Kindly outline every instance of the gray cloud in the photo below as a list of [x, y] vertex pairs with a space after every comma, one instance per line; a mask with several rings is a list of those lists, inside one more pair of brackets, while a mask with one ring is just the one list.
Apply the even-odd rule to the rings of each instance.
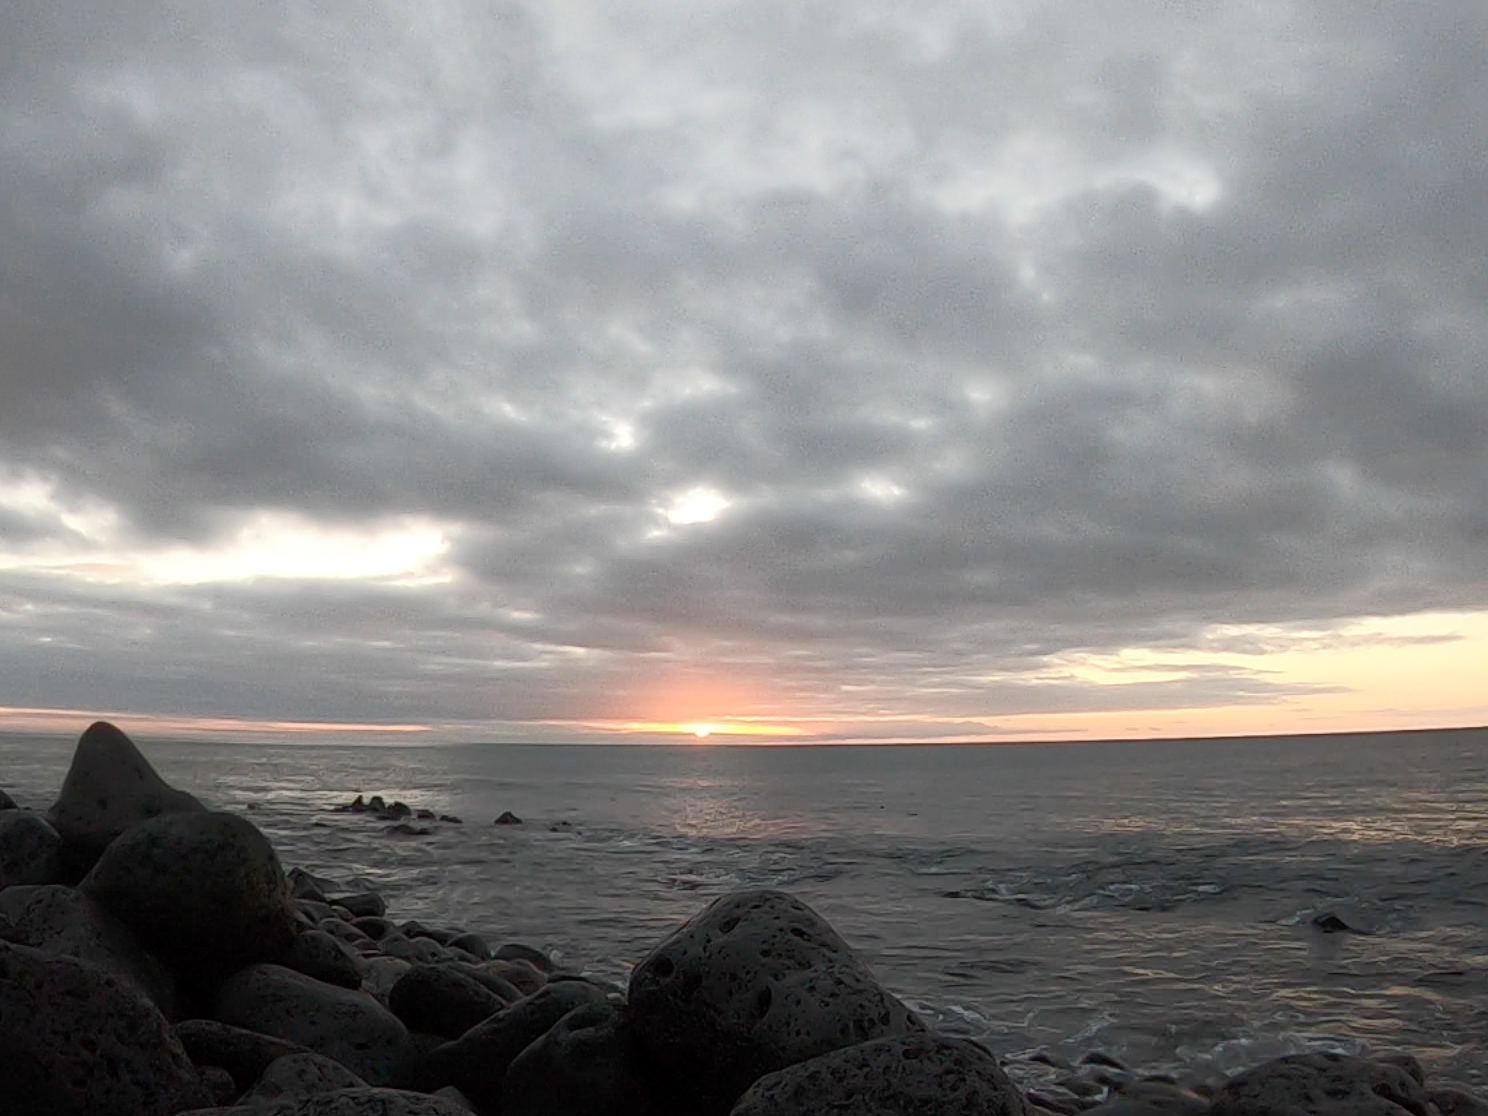
[[[1310, 691], [1256, 672], [1188, 670], [1175, 682], [1096, 687], [1057, 675], [1063, 657], [1131, 647], [1215, 652], [1211, 625], [1294, 625], [1315, 632], [1361, 617], [1488, 607], [1487, 238], [1482, 5], [1453, 1], [1405, 16], [1330, 3], [1229, 11], [1165, 4], [922, 5], [913, 20], [870, 0], [818, 11], [761, 0], [718, 13], [666, 7], [456, 5], [432, 14], [385, 6], [175, 5], [7, 5], [0, 18], [0, 471], [52, 487], [54, 513], [0, 505], [0, 546], [87, 551], [68, 511], [111, 508], [122, 547], [220, 543], [264, 508], [350, 526], [425, 515], [449, 531], [451, 578], [422, 585], [277, 583], [133, 589], [0, 568], [0, 662], [28, 703], [242, 716], [489, 723], [643, 717], [656, 670], [752, 678], [780, 711], [990, 723], [1020, 712], [1245, 705]], [[660, 509], [700, 486], [730, 501], [714, 522], [669, 525]]]

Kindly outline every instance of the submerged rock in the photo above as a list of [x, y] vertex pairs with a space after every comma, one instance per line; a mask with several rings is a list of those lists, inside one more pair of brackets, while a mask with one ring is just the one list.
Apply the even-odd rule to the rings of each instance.
[[174, 788], [158, 775], [127, 735], [113, 725], [99, 721], [88, 728], [80, 738], [60, 794], [50, 812], [56, 828], [66, 844], [68, 858], [78, 876], [87, 870], [114, 839], [134, 824], [168, 813], [206, 813], [206, 807], [192, 795]]
[[1320, 1053], [1288, 1056], [1272, 1060], [1231, 1078], [1215, 1095], [1210, 1110], [1212, 1116], [1292, 1116], [1303, 1112], [1315, 1116], [1427, 1116], [1429, 1099], [1424, 1087], [1401, 1067], [1342, 1054]]
[[663, 941], [632, 972], [629, 991], [630, 1017], [636, 1040], [648, 1060], [685, 1090], [686, 1095], [701, 1111], [724, 1111], [760, 1076], [849, 1045], [923, 1030], [923, 1024], [904, 1004], [880, 985], [867, 966], [819, 915], [795, 897], [775, 890], [751, 890], [723, 896]]
[[515, 825], [523, 824], [522, 819], [518, 817], [510, 811], [504, 811], [501, 815], [496, 818], [493, 824], [500, 826]]

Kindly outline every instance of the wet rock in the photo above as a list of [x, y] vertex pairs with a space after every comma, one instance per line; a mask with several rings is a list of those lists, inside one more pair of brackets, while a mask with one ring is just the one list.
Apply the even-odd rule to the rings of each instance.
[[606, 1003], [604, 990], [585, 981], [567, 981], [547, 986], [492, 1015], [452, 1041], [435, 1048], [423, 1057], [414, 1081], [421, 1088], [433, 1090], [450, 1084], [460, 1089], [482, 1109], [499, 1110], [503, 1078], [518, 1055], [574, 1009], [588, 1005]]
[[1174, 1083], [1149, 1079], [1121, 1082], [1116, 1093], [1104, 1105], [1092, 1110], [1107, 1116], [1201, 1116], [1209, 1111], [1209, 1100]]
[[545, 952], [534, 947], [520, 943], [504, 943], [496, 949], [493, 956], [496, 961], [519, 961], [528, 963], [542, 973], [551, 973], [555, 968], [552, 958]]
[[1092, 1102], [1075, 1097], [1061, 1094], [1057, 1095], [1038, 1090], [1030, 1090], [1024, 1095], [1035, 1113], [1049, 1112], [1064, 1116], [1077, 1116], [1092, 1106]]
[[287, 967], [326, 983], [352, 989], [360, 989], [362, 981], [358, 956], [348, 945], [332, 935], [320, 930], [310, 930], [300, 934], [280, 961]]
[[316, 925], [327, 919], [339, 919], [334, 910], [329, 904], [314, 900], [301, 898], [295, 900], [294, 904], [297, 910]]
[[516, 1057], [502, 1082], [501, 1116], [574, 1116], [578, 1114], [603, 1114], [607, 1116], [647, 1116], [656, 1110], [643, 1073], [635, 1066], [618, 1011], [610, 1004], [591, 1004], [572, 1010]]
[[1362, 926], [1354, 924], [1335, 912], [1329, 911], [1316, 914], [1311, 921], [1312, 927], [1324, 934], [1339, 933], [1353, 933], [1365, 935], [1373, 934], [1373, 931]]
[[437, 819], [441, 822], [452, 824], [463, 824], [462, 819], [456, 816], [448, 814], [440, 814]]
[[372, 892], [362, 892], [329, 899], [331, 905], [341, 907], [350, 913], [354, 920], [366, 917], [384, 917], [388, 907], [382, 896]]
[[395, 820], [409, 818], [413, 812], [407, 804], [396, 800], [381, 811], [381, 816], [387, 820]]
[[250, 1088], [273, 1062], [280, 1058], [308, 1052], [304, 1045], [212, 1020], [194, 1019], [180, 1022], [175, 1027], [176, 1034], [193, 1061], [199, 1065], [215, 1065], [227, 1071], [241, 1092]]
[[434, 811], [425, 808], [421, 808], [415, 811], [415, 817], [419, 820], [436, 820], [437, 816]]
[[406, 822], [400, 822], [384, 828], [383, 833], [390, 836], [397, 836], [420, 837], [432, 835], [434, 831], [430, 828], [425, 826], [419, 826]]
[[178, 971], [219, 975], [255, 961], [277, 958], [292, 944], [296, 933], [295, 914], [278, 858], [266, 837], [245, 819], [229, 813], [175, 813], [137, 824], [107, 848], [79, 888], [125, 923], [153, 951]]
[[1099, 1050], [1091, 1050], [1082, 1055], [1079, 1061], [1080, 1065], [1107, 1067], [1129, 1073], [1128, 1067], [1119, 1058]]
[[393, 1089], [367, 1087], [299, 1097], [285, 1097], [275, 1101], [228, 1108], [204, 1109], [179, 1116], [468, 1116], [468, 1110], [448, 1099]]
[[493, 956], [491, 948], [484, 937], [471, 931], [457, 935], [449, 940], [447, 944], [453, 948], [458, 948], [483, 960], [488, 960]]
[[206, 813], [206, 808], [196, 798], [167, 784], [123, 732], [107, 722], [96, 722], [81, 735], [58, 799], [49, 812], [64, 842], [74, 879], [87, 871], [109, 843], [134, 824], [168, 813]]
[[62, 838], [44, 816], [32, 811], [13, 808], [0, 811], [0, 891], [13, 886], [61, 883], [65, 879], [65, 873]]
[[547, 983], [547, 978], [544, 973], [525, 962], [496, 959], [481, 965], [484, 970], [497, 976], [511, 984], [523, 995], [530, 995], [537, 991]]
[[242, 1097], [242, 1103], [247, 1104], [367, 1087], [367, 1083], [340, 1063], [322, 1055], [307, 1051], [274, 1059], [254, 1084]]
[[295, 867], [288, 870], [287, 877], [292, 896], [298, 900], [310, 900], [319, 904], [328, 905], [327, 894], [328, 881], [323, 881], [301, 868]]
[[1430, 1099], [1436, 1106], [1441, 1116], [1488, 1116], [1488, 1100], [1460, 1087], [1449, 1085], [1440, 1085], [1430, 1091]]
[[221, 986], [213, 1012], [219, 1021], [289, 1040], [341, 1063], [372, 1085], [389, 1085], [402, 1081], [410, 1058], [410, 1042], [406, 1027], [371, 995], [320, 982], [277, 964], [255, 964], [233, 975]]
[[500, 826], [517, 825], [523, 824], [522, 820], [510, 811], [504, 811], [501, 815], [496, 818], [493, 824]]
[[391, 920], [379, 915], [361, 915], [353, 918], [351, 925], [367, 937], [375, 941], [379, 941], [391, 934], [398, 932], [397, 926]]
[[13, 943], [35, 948], [49, 954], [71, 956], [96, 965], [143, 992], [164, 1015], [172, 1018], [176, 1009], [176, 984], [162, 963], [146, 951], [132, 931], [100, 905], [74, 889], [58, 885], [14, 887], [0, 894], [0, 915], [11, 925], [5, 936]]
[[443, 946], [448, 944], [457, 934], [453, 931], [441, 928], [429, 927], [415, 920], [409, 920], [404, 922], [400, 928], [401, 932], [410, 938], [428, 938]]
[[704, 1111], [724, 1111], [750, 1084], [763, 1075], [843, 1047], [924, 1029], [916, 1015], [877, 982], [869, 968], [818, 914], [795, 897], [774, 890], [750, 890], [721, 897], [658, 945], [632, 972], [629, 990], [631, 1027], [645, 1056], [668, 1078], [686, 1084], [688, 1100]]
[[1210, 1110], [1212, 1116], [1291, 1116], [1302, 1111], [1314, 1116], [1427, 1116], [1428, 1097], [1423, 1087], [1401, 1068], [1342, 1054], [1321, 1053], [1289, 1056], [1272, 1060], [1232, 1078], [1216, 1094]]
[[504, 1000], [474, 977], [451, 966], [422, 964], [413, 966], [394, 986], [388, 996], [388, 1007], [411, 1030], [438, 1035], [445, 1039], [454, 1039], [507, 1005]]
[[1427, 1082], [1424, 1070], [1419, 1060], [1415, 1056], [1405, 1053], [1388, 1053], [1374, 1056], [1373, 1060], [1383, 1064], [1396, 1066], [1402, 1069], [1418, 1083], [1423, 1085]]
[[22, 1116], [95, 1116], [102, 1113], [126, 1113], [130, 1116], [165, 1116], [208, 1103], [211, 1099], [187, 1054], [165, 1018], [138, 989], [89, 962], [0, 941], [0, 1112]]
[[968, 1040], [924, 1032], [873, 1040], [827, 1053], [766, 1075], [753, 1084], [732, 1108], [731, 1116], [814, 1116], [826, 1112], [849, 1112], [856, 1116], [906, 1116], [923, 1113], [938, 1116], [1027, 1116], [1029, 1109], [1022, 1093], [1003, 1072], [992, 1053]]

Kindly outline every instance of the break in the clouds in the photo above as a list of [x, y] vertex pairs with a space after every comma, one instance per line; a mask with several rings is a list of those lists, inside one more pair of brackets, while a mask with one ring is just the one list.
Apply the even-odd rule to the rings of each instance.
[[419, 723], [534, 737], [711, 718], [852, 737], [1012, 734], [1021, 715], [1262, 706], [1332, 689], [1267, 667], [1269, 652], [1357, 638], [1363, 619], [1488, 609], [1488, 129], [1488, 9], [1470, 0], [1401, 9], [1309, 0], [1275, 5], [1050, 3], [508, 2], [429, 5], [10, 1], [0, 23], [0, 705], [190, 717]]

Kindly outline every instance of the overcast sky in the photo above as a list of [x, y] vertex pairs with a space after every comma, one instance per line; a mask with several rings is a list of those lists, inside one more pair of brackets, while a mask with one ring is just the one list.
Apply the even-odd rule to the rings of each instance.
[[1488, 116], [1488, 6], [1477, 0], [1425, 4], [832, 0], [446, 0], [429, 4], [252, 0], [7, 0], [0, 8], [0, 702], [14, 727], [60, 709], [63, 728], [98, 712], [214, 731], [289, 723], [427, 727], [434, 739], [614, 739], [703, 726], [837, 739], [1136, 734], [1364, 727], [1488, 721]]

